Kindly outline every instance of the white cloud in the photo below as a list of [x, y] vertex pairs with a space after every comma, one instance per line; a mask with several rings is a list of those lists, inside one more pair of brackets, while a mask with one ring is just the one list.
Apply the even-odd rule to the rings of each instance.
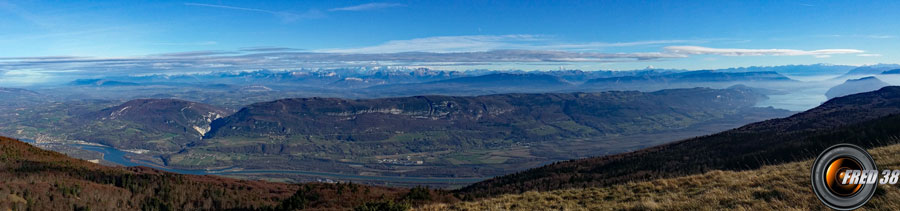
[[[600, 63], [655, 61], [682, 58], [694, 55], [751, 56], [812, 56], [824, 59], [836, 54], [855, 54], [859, 56], [877, 56], [854, 49], [830, 49], [812, 50], [712, 48], [697, 46], [662, 46], [674, 43], [693, 43], [706, 42], [701, 40], [658, 40], [608, 43], [604, 42], [571, 43], [559, 42], [550, 36], [534, 35], [476, 35], [472, 36], [445, 36], [391, 41], [372, 46], [343, 49], [324, 49], [311, 51], [275, 46], [244, 48], [233, 51], [199, 51], [158, 54], [134, 57], [0, 57], [0, 73], [20, 70], [37, 71], [60, 70], [79, 70], [68, 74], [89, 75], [96, 74], [131, 75], [269, 69], [327, 68], [355, 67], [375, 65], [408, 66], [449, 66], [463, 67], [512, 64], [517, 65], [579, 63], [583, 64]], [[631, 46], [660, 46], [661, 50], [646, 52], [618, 52], [608, 49]], [[13, 72], [13, 76], [35, 80], [40, 79], [42, 75], [26, 75], [22, 72]]]
[[216, 45], [219, 43], [215, 41], [202, 41], [200, 42], [168, 42], [150, 43], [153, 45], [175, 46], [201, 46], [212, 45]]
[[240, 7], [224, 5], [209, 4], [197, 3], [184, 3], [184, 5], [191, 6], [205, 7], [214, 8], [245, 11], [254, 12], [267, 13], [279, 17], [283, 21], [287, 22], [291, 22], [303, 19], [311, 19], [324, 17], [323, 13], [317, 10], [309, 10], [308, 12], [299, 14], [295, 13], [280, 11], [267, 10], [263, 9]]
[[896, 36], [890, 35], [869, 35], [866, 37], [874, 39], [889, 39], [896, 38]]
[[10, 71], [2, 72], [0, 78], [0, 84], [23, 85], [48, 82], [53, 79], [55, 74], [49, 73], [43, 71], [29, 70], [12, 70]]
[[473, 36], [443, 36], [420, 38], [405, 40], [393, 40], [379, 45], [356, 48], [340, 49], [330, 49], [320, 50], [320, 52], [339, 53], [387, 53], [410, 52], [436, 52], [440, 53], [453, 52], [460, 52], [483, 51], [499, 49], [508, 49], [514, 46], [522, 45], [522, 43], [540, 41], [546, 38], [536, 35], [475, 35]]
[[864, 57], [880, 57], [883, 55], [879, 54], [857, 54], [857, 56]]
[[365, 4], [351, 6], [331, 9], [328, 11], [360, 11], [373, 10], [389, 8], [396, 7], [402, 7], [406, 6], [406, 5], [398, 3], [369, 3]]
[[301, 51], [302, 49], [283, 47], [262, 46], [257, 46], [259, 47], [249, 47], [241, 48], [240, 51], [251, 52], [282, 52], [297, 51]]
[[266, 69], [331, 68], [368, 66], [373, 64], [382, 65], [411, 66], [437, 64], [448, 66], [469, 66], [477, 64], [512, 63], [619, 62], [630, 62], [687, 57], [683, 55], [657, 52], [637, 53], [611, 53], [535, 50], [492, 50], [484, 51], [435, 53], [431, 52], [365, 53], [330, 53], [275, 51], [249, 52], [233, 51], [203, 51], [172, 53], [133, 57], [106, 58], [102, 57], [38, 57], [0, 58], [0, 72], [23, 70], [36, 71], [59, 70], [79, 70], [78, 74], [123, 74], [127, 75], [146, 74], [163, 74], [169, 72], [220, 71]]
[[378, 45], [355, 48], [337, 49], [325, 49], [319, 50], [316, 52], [339, 53], [387, 53], [410, 52], [432, 52], [439, 53], [485, 51], [505, 49], [530, 50], [557, 50], [580, 51], [594, 51], [607, 48], [670, 44], [681, 43], [699, 43], [705, 41], [697, 40], [658, 40], [610, 43], [600, 42], [576, 43], [562, 43], [555, 40], [550, 36], [538, 35], [526, 35], [482, 35], [460, 36], [441, 36], [420, 38], [405, 40], [393, 40]]
[[612, 43], [598, 42], [581, 43], [567, 44], [560, 44], [541, 46], [534, 46], [539, 48], [554, 49], [562, 49], [577, 50], [581, 49], [586, 50], [594, 50], [612, 47], [630, 47], [634, 46], [657, 45], [667, 44], [684, 43], [696, 43], [707, 42], [702, 40], [652, 40], [650, 41], [621, 42]]
[[735, 56], [797, 56], [810, 55], [814, 56], [819, 55], [847, 54], [862, 53], [865, 51], [854, 49], [825, 49], [808, 51], [806, 50], [784, 49], [748, 49], [726, 48], [712, 48], [697, 46], [669, 46], [664, 48], [668, 52], [679, 54], [694, 55], [712, 55]]
[[829, 35], [818, 35], [821, 37], [843, 38], [858, 38], [879, 39], [891, 39], [896, 38], [898, 37], [894, 35], [876, 34], [871, 34], [867, 35], [863, 34], [851, 34], [847, 35], [835, 34], [831, 34]]

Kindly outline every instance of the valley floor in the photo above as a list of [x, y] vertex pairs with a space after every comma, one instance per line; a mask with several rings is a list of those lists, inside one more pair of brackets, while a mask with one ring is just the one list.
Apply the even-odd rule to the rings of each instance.
[[[813, 160], [769, 166], [754, 170], [740, 171], [712, 171], [702, 174], [675, 178], [624, 184], [607, 187], [593, 188], [582, 188], [542, 192], [532, 191], [520, 194], [510, 194], [479, 201], [450, 204], [435, 204], [419, 208], [419, 210], [720, 210], [724, 209], [747, 210], [828, 210], [819, 201], [811, 190], [809, 170]], [[860, 210], [900, 210], [900, 188], [896, 185], [879, 185], [874, 197]], [[880, 169], [900, 169], [900, 144], [869, 149]]]

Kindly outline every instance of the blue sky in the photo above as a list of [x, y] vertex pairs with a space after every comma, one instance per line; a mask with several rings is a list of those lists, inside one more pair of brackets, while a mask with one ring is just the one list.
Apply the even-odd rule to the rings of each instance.
[[659, 68], [702, 69], [749, 66], [826, 63], [854, 65], [897, 62], [900, 51], [900, 5], [897, 1], [527, 1], [164, 1], [143, 2], [121, 1], [0, 1], [0, 68], [6, 77], [36, 77], [63, 74], [102, 75], [257, 69], [283, 69], [389, 65], [461, 70], [472, 69], [636, 69], [652, 66]]

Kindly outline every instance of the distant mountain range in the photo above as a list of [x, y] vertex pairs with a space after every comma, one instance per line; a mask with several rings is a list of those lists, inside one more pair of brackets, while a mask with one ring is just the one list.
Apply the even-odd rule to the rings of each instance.
[[569, 70], [547, 71], [444, 71], [424, 69], [352, 69], [275, 71], [265, 70], [245, 72], [115, 77], [77, 80], [65, 85], [36, 89], [42, 93], [49, 93], [42, 99], [59, 102], [72, 100], [95, 99], [117, 101], [147, 98], [171, 98], [193, 101], [236, 110], [253, 103], [289, 98], [314, 97], [330, 97], [352, 99], [362, 99], [432, 95], [470, 96], [513, 93], [557, 93], [615, 91], [654, 91], [666, 89], [703, 87], [724, 88], [740, 84], [752, 87], [764, 87], [776, 91], [790, 90], [799, 83], [775, 72], [745, 72], [756, 68], [737, 70], [690, 71], [653, 69], [634, 71], [589, 71]]
[[549, 190], [601, 186], [702, 173], [712, 170], [731, 170], [754, 169], [764, 165], [778, 164], [812, 158], [829, 146], [839, 143], [851, 143], [866, 147], [882, 146], [899, 143], [900, 127], [900, 87], [890, 86], [876, 91], [835, 98], [814, 109], [785, 118], [768, 120], [712, 135], [694, 138], [622, 154], [562, 162], [492, 179], [463, 188], [458, 192], [475, 198], [510, 193], [520, 193], [533, 190]]
[[810, 65], [795, 65], [773, 66], [758, 66], [722, 69], [716, 70], [722, 72], [776, 72], [783, 75], [792, 76], [805, 76], [828, 75], [838, 75], [845, 74], [858, 66], [823, 64], [814, 64]]
[[[123, 77], [115, 77], [104, 80], [126, 81], [134, 83], [149, 85], [154, 84], [174, 84], [213, 83], [236, 84], [270, 84], [309, 86], [325, 86], [339, 81], [359, 79], [366, 81], [372, 81], [373, 86], [382, 83], [407, 83], [440, 80], [473, 75], [490, 74], [478, 72], [464, 72], [421, 69], [364, 69], [345, 68], [341, 69], [313, 70], [278, 71], [264, 70], [241, 72], [231, 72], [196, 74], [170, 75], [158, 75]], [[73, 85], [88, 82], [102, 79], [84, 79], [74, 81]]]
[[900, 74], [900, 69], [892, 69], [894, 70], [890, 70], [882, 72], [882, 74]]
[[855, 68], [846, 73], [845, 76], [864, 75], [875, 75], [880, 74], [885, 71], [896, 69], [900, 69], [900, 65], [896, 64], [881, 64], [877, 65], [863, 66]]
[[575, 88], [574, 84], [556, 76], [543, 74], [531, 73], [498, 73], [478, 76], [464, 77], [430, 82], [399, 84], [384, 85], [369, 87], [363, 91], [370, 93], [374, 96], [398, 96], [421, 95], [459, 95], [466, 96], [490, 94], [503, 93], [530, 93], [553, 92]]
[[42, 102], [46, 101], [46, 96], [36, 92], [29, 90], [25, 89], [13, 88], [4, 88], [0, 87], [0, 107], [7, 106], [11, 106], [16, 107], [20, 106], [29, 105], [36, 102]]
[[[467, 96], [512, 93], [557, 93], [615, 91], [654, 91], [666, 89], [703, 87], [724, 88], [740, 84], [758, 88], [766, 88], [782, 94], [820, 88], [818, 82], [808, 82], [820, 76], [833, 77], [837, 75], [863, 72], [861, 69], [886, 68], [891, 65], [864, 66], [860, 67], [822, 64], [763, 67], [749, 67], [694, 71], [671, 69], [647, 69], [628, 71], [611, 71], [553, 70], [549, 71], [485, 70], [457, 71], [399, 68], [354, 68], [244, 71], [240, 72], [220, 72], [166, 75], [123, 76], [80, 79], [62, 85], [30, 88], [42, 93], [48, 93], [45, 97], [57, 102], [82, 99], [125, 100], [145, 98], [172, 98], [204, 103], [235, 110], [256, 102], [271, 101], [284, 98], [327, 97], [361, 99], [426, 95], [444, 95]], [[838, 78], [842, 81], [863, 76]], [[797, 99], [821, 99], [812, 97], [802, 97]], [[778, 100], [785, 98], [772, 98]]]
[[39, 95], [39, 94], [33, 91], [28, 90], [24, 89], [12, 88], [0, 88], [0, 96], [8, 97], [19, 96], [32, 96]]
[[[789, 82], [786, 77], [770, 69], [784, 70], [788, 73], [805, 65], [792, 68], [755, 67], [736, 69], [694, 71], [653, 69], [633, 71], [591, 71], [569, 70], [547, 71], [446, 71], [423, 69], [344, 69], [322, 70], [278, 71], [263, 70], [247, 72], [176, 75], [159, 75], [75, 80], [68, 84], [72, 86], [105, 87], [112, 89], [117, 87], [150, 86], [161, 89], [165, 86], [208, 90], [213, 91], [234, 90], [236, 86], [264, 86], [280, 92], [300, 92], [315, 96], [329, 96], [347, 98], [367, 98], [409, 96], [437, 94], [442, 95], [478, 95], [508, 93], [533, 93], [613, 90], [630, 90], [651, 91], [674, 88], [688, 88], [708, 86], [723, 88], [736, 84], [758, 82]], [[836, 68], [831, 66], [815, 66], [830, 70]]]
[[[355, 88], [391, 84], [420, 83], [466, 77], [470, 77], [494, 74], [534, 74], [555, 76], [574, 84], [580, 84], [592, 79], [637, 76], [650, 76], [686, 72], [691, 71], [672, 69], [652, 69], [621, 71], [598, 70], [594, 71], [570, 70], [529, 71], [512, 70], [508, 71], [486, 70], [454, 71], [434, 70], [423, 68], [414, 69], [402, 68], [340, 68], [333, 69], [297, 70], [281, 71], [263, 70], [243, 72], [235, 72], [171, 75], [160, 75], [116, 77], [97, 79], [80, 79], [72, 82], [71, 85], [117, 85], [121, 82], [123, 85], [144, 84], [191, 83], [266, 83], [270, 84], [303, 82], [303, 86], [319, 86], [328, 85], [334, 88]], [[821, 75], [855, 74], [866, 72], [866, 70], [886, 68], [893, 65], [855, 66], [834, 65], [826, 64], [815, 64], [811, 65], [797, 65], [731, 68], [699, 71], [731, 73], [754, 72], [773, 72], [783, 75], [798, 76]]]
[[73, 80], [70, 84], [70, 85], [81, 86], [136, 86], [141, 84], [130, 82], [126, 82], [109, 80], [101, 79], [79, 79], [74, 81]]
[[461, 95], [479, 95], [499, 93], [530, 93], [553, 92], [594, 91], [623, 90], [654, 91], [666, 89], [702, 87], [724, 88], [740, 84], [763, 85], [761, 84], [781, 83], [785, 84], [797, 82], [775, 72], [736, 72], [696, 71], [669, 73], [663, 73], [648, 71], [632, 76], [620, 76], [589, 79], [583, 82], [574, 82], [566, 80], [558, 76], [541, 73], [521, 73], [517, 74], [503, 73], [459, 78], [423, 83], [401, 84], [375, 86], [364, 90], [374, 96], [404, 96], [420, 94]]
[[644, 91], [671, 88], [677, 88], [694, 87], [698, 86], [725, 87], [743, 83], [778, 82], [792, 82], [794, 81], [776, 72], [729, 72], [707, 71], [691, 71], [686, 72], [658, 75], [651, 75], [620, 77], [602, 78], [589, 80], [580, 86], [588, 89], [617, 90], [623, 89], [628, 90], [640, 90]]
[[829, 99], [858, 93], [874, 91], [879, 89], [891, 85], [884, 82], [873, 76], [856, 79], [850, 79], [843, 83], [837, 86], [830, 88], [825, 94]]

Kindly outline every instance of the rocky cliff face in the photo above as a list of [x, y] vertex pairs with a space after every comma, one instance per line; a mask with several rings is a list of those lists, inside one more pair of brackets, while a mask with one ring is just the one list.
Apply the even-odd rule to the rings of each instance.
[[[166, 149], [176, 149], [187, 143], [201, 139], [210, 129], [210, 123], [229, 114], [227, 110], [200, 103], [170, 99], [140, 99], [127, 102], [118, 106], [108, 108], [82, 116], [81, 120], [85, 126], [84, 132], [76, 134], [76, 138], [109, 144], [121, 148]], [[158, 143], [146, 143], [149, 141], [157, 141]]]

